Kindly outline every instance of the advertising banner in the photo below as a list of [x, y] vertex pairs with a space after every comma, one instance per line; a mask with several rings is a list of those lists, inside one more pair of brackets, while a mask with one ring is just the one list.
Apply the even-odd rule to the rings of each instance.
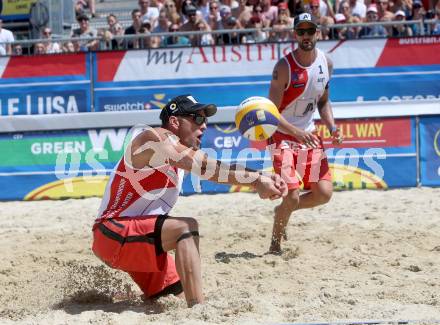
[[316, 44], [333, 60], [334, 72], [331, 82], [331, 100], [340, 102], [353, 101], [398, 101], [414, 99], [431, 99], [440, 98], [440, 58], [438, 54], [440, 50], [440, 35], [430, 37], [419, 37], [392, 39], [380, 39], [320, 42]]
[[[335, 146], [331, 144], [330, 134], [325, 126], [321, 124], [317, 125], [318, 133], [323, 139], [330, 164], [335, 189], [358, 189], [362, 188], [379, 189], [415, 186], [417, 177], [417, 163], [415, 139], [415, 118], [391, 118], [389, 119], [363, 119], [341, 120], [337, 122], [345, 139], [341, 146]], [[240, 134], [233, 124], [210, 125], [203, 140], [203, 148], [209, 148], [208, 153], [224, 161], [242, 164], [255, 169], [271, 171], [272, 165], [270, 154], [266, 149], [265, 143], [257, 142], [250, 142]], [[202, 181], [202, 192], [226, 191], [228, 186]], [[249, 187], [231, 186], [228, 191], [249, 191]]]
[[[267, 96], [274, 64], [293, 49], [293, 44], [288, 43], [276, 44], [253, 44], [175, 49], [155, 49], [136, 51], [124, 51], [95, 54], [93, 63], [96, 68], [94, 83], [95, 97], [94, 105], [97, 111], [105, 111], [161, 108], [168, 100], [177, 95], [187, 93], [191, 94], [202, 101], [213, 102], [220, 106], [233, 106], [250, 96]], [[333, 102], [374, 101], [401, 101], [413, 99], [440, 99], [440, 58], [437, 54], [440, 50], [440, 35], [432, 37], [337, 41], [320, 41], [317, 45], [333, 62], [333, 72], [330, 95]]]
[[24, 56], [4, 57], [0, 58], [0, 115], [5, 116], [43, 114], [65, 114], [91, 111], [91, 82], [88, 55], [83, 53], [75, 54], [63, 54], [47, 56]]
[[32, 132], [21, 134], [0, 134], [0, 149], [4, 155], [0, 163], [0, 186], [9, 190], [1, 192], [1, 200], [14, 199], [32, 199], [78, 197], [98, 195], [102, 195], [108, 175], [122, 155], [127, 128], [115, 129], [89, 130], [47, 132]]
[[0, 14], [4, 21], [13, 20], [22, 20], [29, 19], [30, 9], [31, 9], [31, 5], [37, 2], [37, 0], [0, 0]]
[[[144, 105], [144, 109], [160, 108], [170, 99], [175, 96], [189, 92], [201, 101], [211, 101], [220, 106], [235, 105], [247, 97], [259, 94], [267, 94], [270, 78], [273, 68], [279, 57], [280, 46], [276, 44], [246, 44], [244, 45], [202, 47], [171, 49], [154, 49], [139, 51], [125, 51], [106, 53], [97, 53], [94, 57], [94, 63], [96, 70], [94, 83], [95, 89], [95, 111], [101, 111], [138, 109]], [[284, 44], [284, 47], [291, 49], [291, 44]]]
[[[33, 132], [0, 135], [0, 150], [3, 154], [0, 163], [0, 187], [9, 189], [1, 192], [0, 200], [31, 200], [49, 198], [57, 199], [62, 198], [97, 196], [102, 195], [111, 170], [121, 157], [124, 149], [124, 142], [129, 130], [128, 128], [45, 132]], [[324, 126], [318, 124], [318, 129], [326, 145], [334, 183], [336, 189], [354, 189], [358, 188], [379, 189], [412, 186], [416, 186], [417, 172], [415, 137], [415, 118], [392, 118], [388, 119], [362, 119], [337, 121], [346, 140], [342, 146], [334, 147], [330, 142], [330, 135]], [[213, 158], [232, 164], [237, 163], [254, 169], [272, 171], [271, 157], [265, 142], [250, 142], [239, 133], [232, 124], [209, 125], [202, 141], [202, 148]], [[189, 173], [184, 181], [182, 194], [249, 191], [248, 187], [222, 185], [200, 179]]]
[[440, 186], [440, 116], [432, 116], [430, 117], [424, 117], [420, 118], [420, 146], [421, 180], [421, 184], [427, 186]]

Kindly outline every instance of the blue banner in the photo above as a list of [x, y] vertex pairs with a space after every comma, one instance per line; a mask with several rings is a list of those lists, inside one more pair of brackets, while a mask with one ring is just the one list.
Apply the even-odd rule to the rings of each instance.
[[55, 88], [52, 86], [27, 86], [23, 83], [23, 87], [12, 89], [7, 92], [0, 92], [0, 99], [1, 115], [5, 116], [22, 115], [62, 114], [85, 112], [90, 111], [90, 85], [87, 84], [81, 85], [76, 84], [72, 85], [63, 85]]
[[440, 116], [434, 116], [430, 117], [420, 117], [420, 152], [421, 184], [427, 186], [440, 186]]
[[[60, 198], [98, 196], [102, 196], [110, 172], [122, 156], [125, 138], [129, 132], [128, 128], [35, 132], [27, 132], [19, 134], [0, 134], [0, 151], [5, 155], [0, 162], [0, 187], [9, 189], [0, 193], [0, 200], [30, 200], [50, 198], [55, 199]], [[417, 159], [415, 141], [415, 118], [388, 118], [386, 119], [358, 119], [337, 121], [346, 141], [341, 147], [335, 147], [328, 143], [330, 138], [325, 128], [318, 124], [317, 128], [326, 146], [335, 189], [381, 189], [413, 186], [417, 186]], [[250, 142], [239, 133], [233, 124], [209, 125], [202, 139], [202, 148], [211, 157], [230, 164], [238, 164], [259, 170], [272, 171], [272, 161], [265, 142]], [[195, 175], [189, 174], [184, 181], [182, 194], [250, 191], [248, 186], [232, 186], [201, 180]], [[433, 118], [431, 122], [435, 122], [429, 139], [433, 139], [438, 132], [440, 118]], [[434, 160], [435, 146], [426, 160], [435, 162], [438, 170], [440, 164], [438, 156]]]
[[73, 53], [71, 54], [43, 55], [39, 56], [13, 56], [0, 61], [0, 116], [28, 115], [59, 114], [91, 112], [91, 96], [90, 53]]

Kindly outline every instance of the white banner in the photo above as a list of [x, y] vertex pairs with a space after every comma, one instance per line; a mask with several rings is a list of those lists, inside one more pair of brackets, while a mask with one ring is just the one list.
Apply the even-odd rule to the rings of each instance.
[[[212, 78], [220, 77], [263, 76], [271, 75], [273, 68], [279, 57], [278, 48], [278, 44], [244, 44], [244, 45], [209, 47], [198, 47], [190, 48], [168, 49], [137, 51], [128, 51], [122, 60], [114, 77], [114, 81], [158, 80], [175, 79]], [[292, 44], [283, 44], [282, 53], [287, 53], [292, 50]]]

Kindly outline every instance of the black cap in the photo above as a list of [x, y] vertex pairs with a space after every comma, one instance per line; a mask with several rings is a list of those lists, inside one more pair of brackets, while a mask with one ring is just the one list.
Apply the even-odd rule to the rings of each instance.
[[235, 17], [231, 16], [227, 18], [226, 23], [230, 26], [235, 25], [237, 23], [237, 19]]
[[76, 20], [78, 21], [85, 20], [89, 20], [89, 17], [85, 14], [80, 14], [76, 16]]
[[188, 115], [193, 114], [199, 111], [204, 111], [207, 118], [208, 117], [213, 116], [217, 111], [217, 106], [213, 104], [203, 104], [196, 101], [193, 96], [189, 95], [180, 95], [170, 100], [164, 107], [160, 115], [160, 119], [163, 121], [171, 116], [184, 115]]
[[305, 22], [311, 24], [316, 28], [318, 27], [318, 25], [315, 20], [310, 13], [302, 13], [300, 14], [294, 18], [294, 29], [296, 29], [298, 25]]
[[186, 15], [193, 14], [197, 12], [197, 8], [191, 4], [190, 4], [185, 7], [185, 11]]

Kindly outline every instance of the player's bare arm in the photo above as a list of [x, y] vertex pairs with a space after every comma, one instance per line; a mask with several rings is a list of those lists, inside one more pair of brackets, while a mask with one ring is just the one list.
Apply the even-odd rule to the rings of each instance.
[[233, 168], [228, 164], [209, 158], [207, 154], [201, 150], [195, 150], [184, 145], [179, 141], [178, 137], [168, 130], [160, 128], [155, 128], [143, 132], [134, 139], [131, 151], [131, 160], [133, 167], [139, 169], [147, 167], [151, 167], [156, 168], [168, 164], [184, 170], [192, 172], [205, 179], [221, 183], [236, 185], [242, 185], [244, 184], [255, 187], [261, 198], [266, 198], [275, 199], [279, 198], [287, 193], [287, 188], [282, 180], [275, 176], [273, 177], [262, 175], [259, 172], [246, 170], [243, 166]]
[[[318, 109], [321, 119], [328, 129], [332, 135], [334, 144], [338, 144], [342, 143], [343, 139], [339, 129], [337, 127], [334, 120], [333, 111], [329, 99], [329, 83], [327, 83], [325, 91], [323, 95], [318, 102]], [[333, 71], [333, 64], [330, 58], [328, 56], [327, 58], [329, 74], [329, 79]]]
[[[287, 86], [289, 82], [289, 68], [287, 62], [282, 58], [275, 66], [273, 71], [269, 94], [269, 99], [279, 108], [281, 104], [284, 90]], [[293, 136], [303, 143], [310, 147], [317, 148], [319, 144], [318, 140], [312, 133], [303, 131], [299, 128], [292, 125], [281, 115], [280, 118], [280, 122], [278, 128], [283, 132], [289, 134]]]

